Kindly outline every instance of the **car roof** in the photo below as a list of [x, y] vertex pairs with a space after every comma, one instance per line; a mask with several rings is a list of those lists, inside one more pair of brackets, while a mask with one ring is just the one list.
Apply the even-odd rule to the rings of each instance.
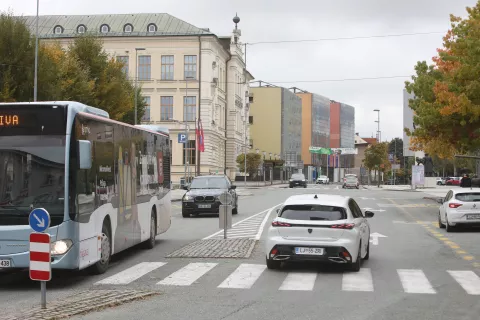
[[327, 205], [347, 207], [348, 203], [351, 198], [347, 196], [334, 195], [328, 194], [304, 194], [291, 196], [284, 202], [284, 205], [296, 205], [307, 204], [311, 205], [315, 204], [322, 205]]
[[471, 188], [459, 188], [451, 189], [449, 190], [453, 192], [453, 194], [468, 193], [475, 192], [479, 192], [480, 194], [480, 188], [478, 187], [473, 187]]

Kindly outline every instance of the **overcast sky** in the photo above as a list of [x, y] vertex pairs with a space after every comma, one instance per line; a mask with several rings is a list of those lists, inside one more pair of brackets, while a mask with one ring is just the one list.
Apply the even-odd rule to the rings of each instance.
[[[247, 0], [239, 1], [217, 0], [138, 0], [132, 1], [96, 0], [67, 1], [63, 0], [40, 0], [40, 15], [63, 14], [168, 13], [199, 27], [208, 28], [219, 36], [230, 35], [233, 25], [232, 19], [237, 11], [240, 18], [239, 27], [242, 31], [242, 42], [250, 43], [268, 41], [339, 38], [412, 33], [445, 32], [450, 27], [449, 14], [466, 16], [465, 6], [474, 6], [477, 0], [288, 0]], [[356, 111], [356, 130], [363, 137], [375, 136], [376, 126], [376, 114], [372, 109], [380, 109], [382, 140], [402, 135], [402, 92], [406, 78], [354, 81], [315, 82], [313, 81], [399, 76], [410, 76], [417, 61], [424, 60], [430, 61], [436, 53], [436, 48], [441, 47], [443, 34], [413, 36], [295, 43], [250, 45], [247, 52], [247, 67], [256, 79], [288, 87], [297, 87], [354, 106]], [[0, 10], [11, 9], [15, 14], [34, 15], [36, 11], [36, 0], [0, 0]]]

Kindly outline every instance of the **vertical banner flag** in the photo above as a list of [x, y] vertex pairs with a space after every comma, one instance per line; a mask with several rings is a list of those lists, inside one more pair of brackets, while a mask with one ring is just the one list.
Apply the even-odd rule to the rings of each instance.
[[198, 127], [196, 130], [198, 149], [200, 152], [204, 152], [204, 136], [203, 127], [201, 123], [201, 121], [199, 118], [198, 123]]

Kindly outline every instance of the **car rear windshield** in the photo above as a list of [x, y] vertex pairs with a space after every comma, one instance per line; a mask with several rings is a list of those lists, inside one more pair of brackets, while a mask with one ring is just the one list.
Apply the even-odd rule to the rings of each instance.
[[352, 182], [357, 180], [357, 178], [355, 177], [350, 176], [346, 177], [347, 182], [348, 181], [352, 181]]
[[309, 220], [307, 221], [315, 220], [330, 221], [343, 220], [347, 218], [346, 210], [342, 207], [323, 205], [290, 205], [283, 208], [279, 216], [285, 219], [296, 220]]
[[297, 180], [301, 180], [305, 179], [305, 176], [302, 174], [293, 174], [291, 177], [292, 179]]
[[473, 192], [469, 193], [462, 193], [456, 194], [455, 198], [460, 201], [465, 202], [480, 202], [480, 192]]

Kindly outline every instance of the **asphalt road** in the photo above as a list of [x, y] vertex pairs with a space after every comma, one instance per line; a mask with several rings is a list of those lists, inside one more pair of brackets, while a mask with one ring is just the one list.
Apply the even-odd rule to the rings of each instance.
[[[131, 303], [76, 318], [81, 319], [148, 319], [152, 318], [173, 319], [289, 319], [293, 318], [312, 319], [399, 320], [412, 319], [478, 319], [480, 312], [478, 297], [480, 293], [480, 250], [477, 230], [464, 230], [448, 234], [437, 226], [438, 205], [431, 200], [425, 200], [423, 192], [362, 190], [343, 190], [331, 185], [327, 187], [316, 186], [306, 189], [252, 189], [252, 195], [241, 198], [239, 215], [234, 217], [234, 223], [246, 219], [255, 223], [239, 223], [243, 227], [234, 234], [255, 235], [264, 220], [265, 230], [274, 215], [274, 210], [265, 211], [279, 204], [292, 194], [320, 192], [353, 196], [361, 207], [374, 211], [375, 215], [370, 221], [372, 233], [379, 233], [378, 245], [371, 243], [370, 260], [364, 262], [360, 273], [354, 274], [338, 266], [322, 266], [307, 264], [293, 264], [276, 271], [265, 269], [263, 242], [264, 233], [260, 233], [260, 241], [250, 259], [191, 259], [165, 258], [170, 253], [193, 241], [213, 236], [218, 230], [218, 217], [212, 216], [183, 219], [179, 207], [174, 207], [172, 227], [167, 233], [158, 237], [157, 246], [152, 250], [131, 249], [115, 258], [111, 268], [103, 276], [91, 276], [83, 272], [77, 273], [61, 272], [48, 284], [50, 300], [76, 290], [121, 288], [155, 290], [163, 294], [143, 301]], [[26, 273], [0, 276], [0, 307], [7, 313], [39, 302], [39, 284], [28, 281]], [[113, 277], [124, 284], [99, 283]], [[136, 271], [138, 278], [129, 281], [129, 268]], [[143, 274], [140, 267], [153, 269]]]

